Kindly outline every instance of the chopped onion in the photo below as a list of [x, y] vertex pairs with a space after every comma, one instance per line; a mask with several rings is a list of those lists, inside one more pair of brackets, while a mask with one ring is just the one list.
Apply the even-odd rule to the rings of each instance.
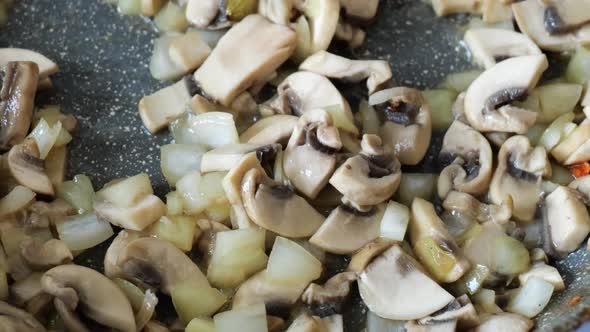
[[225, 200], [225, 192], [221, 184], [226, 172], [213, 172], [201, 175], [201, 173], [197, 171], [192, 171], [177, 182], [177, 192], [182, 196], [184, 211], [188, 214], [195, 215], [201, 213], [210, 206], [221, 200]]
[[118, 207], [125, 208], [134, 206], [142, 199], [147, 196], [153, 194], [151, 183], [148, 173], [141, 173], [134, 176], [110, 182], [97, 192], [96, 193], [96, 197], [100, 200], [109, 202]]
[[508, 311], [522, 315], [529, 318], [533, 318], [541, 312], [549, 302], [554, 290], [554, 286], [550, 283], [539, 277], [531, 277], [526, 282], [518, 291], [509, 303], [507, 307]]
[[410, 212], [407, 206], [393, 201], [390, 201], [387, 206], [382, 219], [380, 228], [380, 232], [381, 237], [382, 237], [398, 241], [403, 241], [409, 221], [410, 217]]
[[542, 111], [537, 118], [537, 122], [542, 123], [548, 123], [554, 120], [561, 115], [566, 113], [573, 112], [582, 94], [582, 86], [578, 84], [558, 83], [553, 83], [541, 86], [535, 89], [540, 99], [540, 103]]
[[176, 37], [181, 35], [177, 33], [169, 33], [163, 36], [162, 36], [154, 41], [154, 46], [149, 66], [150, 73], [156, 80], [173, 80], [178, 78], [183, 75], [184, 71], [180, 66], [173, 62], [169, 55], [170, 44], [174, 41]]
[[401, 181], [398, 192], [399, 201], [404, 204], [409, 206], [416, 196], [430, 201], [436, 187], [437, 175], [424, 173], [402, 173]]
[[57, 197], [64, 199], [72, 206], [77, 209], [79, 214], [86, 212], [92, 211], [94, 202], [95, 193], [90, 179], [84, 175], [76, 175], [72, 180], [63, 182], [57, 189]]
[[500, 313], [504, 311], [496, 304], [496, 295], [494, 290], [488, 289], [480, 289], [473, 297], [474, 304], [478, 307], [478, 312], [482, 311], [488, 313], [494, 314], [495, 313]]
[[265, 305], [263, 303], [244, 307], [243, 307], [220, 313], [214, 316], [215, 328], [215, 332], [234, 332], [238, 331], [243, 332], [256, 332], [267, 331], [267, 322]]
[[5, 196], [0, 200], [0, 216], [12, 214], [21, 210], [28, 206], [31, 202], [35, 199], [36, 195], [33, 191], [26, 187], [22, 186], [16, 186]]
[[124, 279], [118, 278], [114, 278], [113, 281], [123, 292], [127, 297], [134, 312], [138, 312], [141, 308], [144, 300], [144, 293], [139, 287], [132, 283]]
[[292, 57], [293, 61], [297, 63], [301, 63], [310, 55], [311, 51], [311, 33], [309, 24], [305, 16], [301, 15], [297, 20], [295, 24], [295, 30], [297, 38], [297, 45]]
[[354, 123], [353, 119], [348, 116], [340, 106], [331, 105], [333, 106], [327, 106], [323, 108], [327, 111], [331, 116], [334, 126], [347, 132], [357, 135], [359, 133], [358, 129]]
[[142, 7], [141, 0], [119, 0], [117, 5], [119, 13], [120, 13], [124, 15], [140, 15], [142, 12]]
[[189, 113], [172, 123], [171, 127], [171, 131], [176, 143], [185, 144], [202, 144], [210, 148], [215, 148], [230, 144], [239, 144], [239, 137], [232, 114], [220, 112], [209, 112], [196, 115]]
[[65, 242], [69, 249], [73, 251], [85, 250], [86, 249], [91, 248], [109, 239], [114, 233], [111, 225], [107, 222], [99, 220], [94, 213], [89, 213], [66, 218], [63, 222], [56, 225], [56, 228], [60, 239]]
[[552, 175], [550, 181], [561, 185], [567, 186], [571, 182], [575, 179], [574, 178], [572, 174], [568, 169], [564, 167], [559, 164], [552, 161], [551, 164]]
[[322, 270], [322, 266], [321, 262], [306, 250], [295, 242], [279, 236], [275, 241], [269, 259], [267, 269], [267, 277], [274, 282], [283, 284], [306, 285], [312, 281], [320, 277]]
[[375, 314], [369, 310], [367, 310], [366, 328], [366, 332], [405, 332], [406, 330], [405, 325], [406, 321], [396, 320], [391, 320], [380, 317]]
[[536, 124], [530, 128], [529, 129], [526, 134], [526, 135], [529, 139], [530, 143], [534, 146], [538, 145], [541, 137], [544, 132], [547, 128], [548, 127], [544, 124]]
[[393, 97], [399, 95], [402, 88], [398, 87], [394, 87], [396, 88], [392, 88], [383, 90], [376, 92], [369, 96], [369, 100], [368, 101], [370, 106], [378, 105], [384, 103], [388, 101]]
[[136, 327], [138, 331], [141, 331], [144, 326], [150, 321], [155, 312], [155, 309], [158, 302], [158, 298], [152, 290], [147, 289], [144, 296], [141, 307], [140, 307], [139, 311], [137, 311], [135, 315]]
[[368, 104], [367, 100], [362, 99], [359, 105], [359, 114], [360, 114], [363, 131], [364, 134], [373, 134], [378, 135], [380, 131], [380, 122], [377, 114], [374, 108]]
[[571, 126], [565, 127], [573, 121], [575, 116], [573, 112], [569, 112], [561, 115], [551, 123], [541, 136], [539, 140], [539, 145], [545, 147], [546, 151], [549, 152], [556, 146], [560, 143], [560, 141], [566, 137], [566, 129], [567, 131], [571, 130]]
[[441, 218], [444, 222], [450, 234], [457, 240], [463, 236], [476, 222], [475, 219], [465, 214], [455, 210], [450, 211], [445, 211], [441, 216]]
[[209, 318], [193, 318], [186, 327], [184, 332], [215, 332], [215, 326], [213, 320]]
[[475, 79], [481, 75], [482, 71], [480, 70], [469, 70], [462, 72], [449, 74], [441, 85], [441, 87], [453, 90], [459, 93], [467, 90], [468, 88]]
[[158, 13], [155, 17], [154, 20], [155, 25], [162, 31], [168, 32], [171, 31], [176, 31], [180, 32], [186, 30], [189, 24], [185, 16], [185, 12], [183, 8], [182, 8], [173, 1], [169, 1]]
[[179, 179], [191, 171], [200, 170], [201, 159], [203, 154], [207, 151], [205, 146], [197, 144], [169, 144], [161, 147], [161, 167], [163, 175], [171, 186], [175, 186]]
[[445, 89], [434, 89], [432, 90], [424, 90], [422, 93], [430, 110], [432, 121], [432, 126], [434, 130], [444, 130], [449, 127], [454, 120], [452, 109], [454, 103], [457, 96], [457, 92]]
[[183, 212], [183, 208], [182, 199], [179, 194], [175, 191], [171, 192], [166, 195], [166, 201], [167, 211], [166, 215], [170, 216], [181, 215]]
[[590, 49], [587, 47], [578, 47], [576, 51], [569, 61], [565, 74], [567, 81], [572, 83], [583, 84], [589, 80], [590, 80]]
[[224, 36], [228, 29], [210, 30], [206, 30], [193, 28], [189, 28], [189, 31], [194, 31], [198, 32], [202, 40], [206, 42], [212, 49], [215, 48], [220, 39]]
[[196, 317], [209, 316], [218, 311], [220, 307], [224, 305], [228, 298], [218, 290], [210, 286], [206, 280], [202, 281], [193, 279], [182, 283], [174, 287], [170, 293], [174, 307], [181, 320], [186, 324]]
[[41, 159], [45, 159], [47, 155], [56, 142], [57, 139], [62, 129], [62, 125], [61, 122], [57, 122], [54, 126], [50, 126], [45, 119], [42, 118], [37, 125], [29, 135], [29, 137], [33, 138], [36, 142], [39, 150], [39, 154]]

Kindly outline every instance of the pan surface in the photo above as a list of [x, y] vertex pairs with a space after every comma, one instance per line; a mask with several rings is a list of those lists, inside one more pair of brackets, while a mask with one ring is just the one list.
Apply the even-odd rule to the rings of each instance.
[[[53, 77], [54, 89], [39, 94], [37, 104], [60, 104], [65, 112], [75, 114], [79, 120], [79, 130], [70, 146], [69, 176], [82, 173], [90, 176], [96, 189], [111, 179], [146, 172], [150, 174], [156, 193], [163, 196], [169, 189], [159, 169], [159, 146], [172, 140], [168, 134], [151, 135], [145, 130], [137, 113], [137, 104], [140, 98], [166, 85], [153, 79], [147, 69], [153, 40], [159, 34], [150, 23], [138, 17], [121, 17], [114, 8], [97, 0], [20, 0], [11, 11], [8, 25], [0, 31], [0, 47], [21, 47], [39, 51], [58, 63], [61, 71]], [[449, 73], [469, 68], [468, 52], [460, 43], [460, 26], [468, 21], [468, 17], [437, 18], [427, 3], [417, 0], [382, 0], [376, 22], [368, 29], [366, 45], [350, 56], [361, 58], [378, 58], [390, 60], [396, 84], [422, 88], [433, 87]], [[537, 320], [537, 331], [568, 331], [579, 326], [590, 312], [590, 256], [584, 247], [556, 264], [563, 277], [567, 287], [566, 291], [555, 294], [551, 302]], [[357, 299], [343, 310], [347, 321], [347, 331], [363, 331], [366, 310]], [[102, 259], [107, 243], [77, 257], [77, 262], [102, 270]], [[158, 308], [162, 319], [170, 304], [164, 298]], [[567, 304], [575, 296], [582, 296], [582, 301], [575, 305]], [[421, 170], [431, 171], [426, 163]]]

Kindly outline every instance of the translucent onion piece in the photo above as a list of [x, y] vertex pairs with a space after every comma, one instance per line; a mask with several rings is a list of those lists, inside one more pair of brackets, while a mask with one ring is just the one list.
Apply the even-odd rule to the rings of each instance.
[[367, 311], [366, 328], [366, 332], [405, 332], [406, 330], [405, 325], [406, 321], [391, 320], [380, 317], [368, 310]]
[[221, 183], [226, 173], [224, 172], [213, 172], [202, 175], [197, 171], [193, 171], [183, 177], [177, 184], [177, 192], [182, 196], [184, 211], [188, 214], [195, 215], [201, 213], [209, 207], [222, 201], [226, 201], [225, 194]]
[[320, 277], [322, 270], [322, 266], [321, 262], [301, 246], [292, 241], [282, 237], [277, 237], [273, 246], [269, 259], [267, 267], [267, 277], [276, 283], [298, 285], [307, 284]]
[[568, 82], [580, 84], [583, 84], [589, 80], [590, 80], [590, 48], [586, 47], [579, 47], [571, 58], [568, 64], [565, 75]]
[[179, 34], [175, 33], [170, 33], [155, 40], [152, 55], [150, 60], [149, 69], [152, 76], [153, 77], [158, 80], [171, 80], [179, 78], [184, 72], [184, 70], [174, 63], [171, 59], [169, 55], [170, 44], [172, 43]]
[[452, 112], [452, 108], [458, 93], [455, 91], [443, 89], [434, 89], [432, 90], [424, 90], [422, 93], [431, 111], [433, 129], [438, 130], [444, 130], [450, 126], [454, 119]]
[[185, 12], [183, 8], [178, 5], [173, 1], [169, 1], [160, 11], [154, 18], [154, 22], [159, 30], [167, 32], [172, 31], [176, 31], [180, 32], [186, 30], [189, 24], [185, 16]]
[[94, 202], [95, 194], [91, 181], [86, 175], [76, 175], [73, 180], [64, 182], [57, 188], [57, 197], [64, 199], [72, 206], [77, 209], [79, 214], [86, 212], [92, 211]]
[[333, 105], [332, 106], [328, 106], [324, 108], [327, 112], [331, 115], [334, 126], [338, 128], [353, 134], [357, 136], [359, 132], [358, 129], [354, 123], [353, 119], [348, 116], [343, 110], [341, 106]]
[[196, 29], [192, 28], [194, 29], [189, 29], [189, 31], [197, 31], [200, 35], [201, 39], [207, 43], [211, 48], [215, 48], [215, 47], [219, 41], [228, 30], [227, 29], [213, 30], [208, 30]]
[[541, 312], [549, 302], [554, 290], [554, 286], [550, 283], [538, 277], [531, 277], [518, 291], [509, 303], [507, 309], [508, 311], [522, 315], [529, 318], [533, 318]]
[[214, 316], [215, 326], [215, 332], [234, 332], [238, 331], [243, 332], [264, 332], [268, 331], [267, 325], [266, 310], [264, 304], [253, 305], [220, 313]]
[[139, 310], [135, 315], [136, 326], [138, 331], [141, 331], [144, 326], [149, 322], [154, 314], [156, 306], [158, 302], [158, 299], [156, 295], [152, 290], [148, 289], [145, 293], [142, 304]]
[[441, 85], [441, 87], [453, 90], [459, 93], [467, 90], [471, 83], [483, 72], [480, 70], [469, 70], [464, 72], [454, 73], [447, 76], [445, 80]]
[[378, 135], [380, 130], [380, 122], [377, 114], [374, 108], [368, 104], [367, 100], [363, 99], [360, 103], [359, 108], [359, 112], [360, 114], [363, 131], [364, 134], [373, 134]]
[[72, 137], [70, 133], [62, 126], [61, 130], [60, 130], [58, 135], [54, 144], [54, 147], [58, 147], [63, 146], [68, 144], [72, 141]]
[[63, 222], [56, 225], [57, 232], [60, 239], [65, 242], [69, 249], [73, 251], [83, 250], [94, 247], [110, 238], [114, 233], [112, 228], [109, 223], [97, 219], [96, 215], [91, 213], [66, 218]]
[[170, 185], [175, 186], [178, 180], [191, 171], [200, 170], [201, 159], [203, 154], [207, 151], [205, 146], [197, 144], [169, 144], [161, 147], [161, 168], [164, 176]]
[[295, 24], [295, 30], [297, 37], [297, 45], [292, 57], [293, 61], [297, 63], [301, 63], [310, 55], [311, 51], [311, 33], [308, 21], [303, 14], [297, 20]]
[[113, 278], [113, 282], [121, 289], [128, 299], [132, 307], [133, 311], [137, 313], [141, 308], [143, 304], [144, 300], [144, 293], [139, 287], [132, 283], [126, 280], [119, 278]]
[[573, 112], [569, 112], [562, 115], [555, 119], [544, 132], [541, 136], [539, 140], [539, 145], [544, 147], [549, 152], [556, 146], [560, 143], [560, 141], [566, 137], [564, 131], [567, 124], [572, 122], [575, 116]]
[[117, 5], [119, 13], [123, 14], [124, 15], [139, 15], [142, 13], [141, 8], [141, 0], [119, 0]]
[[186, 327], [184, 332], [215, 332], [215, 325], [213, 321], [209, 318], [193, 318]]
[[26, 207], [34, 200], [36, 195], [33, 191], [26, 187], [22, 186], [16, 186], [5, 196], [0, 200], [0, 216], [7, 215], [20, 211]]
[[220, 112], [209, 112], [197, 115], [189, 113], [184, 117], [176, 121], [171, 124], [171, 131], [176, 143], [183, 144], [201, 144], [211, 148], [215, 148], [230, 144], [239, 144], [239, 137], [232, 114]]
[[407, 206], [393, 201], [390, 201], [387, 206], [382, 219], [381, 224], [381, 237], [382, 237], [398, 241], [403, 241], [409, 221], [410, 217], [410, 212]]
[[[218, 290], [212, 287], [206, 282], [194, 280], [189, 280], [173, 288], [171, 292], [171, 296], [174, 307], [181, 320], [186, 324], [196, 317], [209, 316], [218, 311], [221, 306], [227, 301], [227, 297]], [[242, 329], [238, 331], [244, 331]]]
[[39, 154], [41, 159], [45, 159], [47, 155], [56, 142], [62, 128], [61, 122], [57, 122], [54, 126], [50, 126], [45, 119], [41, 119], [37, 125], [29, 135], [29, 137], [35, 140], [39, 149]]
[[437, 176], [436, 174], [418, 173], [403, 173], [401, 179], [399, 189], [397, 194], [401, 203], [409, 206], [415, 197], [419, 197], [430, 201], [436, 187]]

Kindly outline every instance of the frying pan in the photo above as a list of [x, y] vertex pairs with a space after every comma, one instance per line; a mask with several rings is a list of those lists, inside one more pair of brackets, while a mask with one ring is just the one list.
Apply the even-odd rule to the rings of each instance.
[[[8, 25], [0, 33], [0, 47], [21, 47], [39, 51], [58, 63], [61, 71], [53, 77], [54, 89], [39, 94], [37, 104], [60, 104], [65, 112], [75, 114], [79, 120], [79, 130], [70, 146], [69, 177], [83, 172], [92, 178], [95, 188], [100, 188], [110, 179], [130, 176], [144, 171], [150, 174], [156, 193], [163, 196], [169, 189], [159, 169], [159, 146], [172, 140], [167, 133], [151, 135], [145, 130], [137, 113], [137, 104], [140, 98], [168, 84], [152, 79], [147, 68], [154, 38], [158, 35], [154, 25], [140, 17], [120, 16], [113, 7], [96, 0], [20, 0], [11, 11]], [[367, 59], [378, 58], [388, 60], [392, 67], [395, 84], [423, 88], [433, 87], [447, 75], [471, 67], [468, 53], [460, 42], [461, 36], [459, 27], [468, 22], [469, 17], [461, 15], [438, 19], [428, 4], [418, 0], [382, 0], [376, 22], [368, 29], [366, 45], [347, 56]], [[590, 315], [590, 254], [582, 248], [555, 264], [562, 275], [567, 287], [566, 291], [554, 294], [552, 301], [537, 319], [536, 329], [540, 331], [570, 331], [580, 326]], [[358, 294], [353, 294], [351, 301], [343, 310], [347, 331], [362, 331], [367, 311], [358, 299]], [[109, 243], [105, 243], [75, 258], [78, 263], [102, 270], [102, 258]], [[158, 309], [159, 319], [166, 320], [171, 317], [169, 299], [162, 297]], [[426, 172], [433, 171], [428, 159], [419, 169]], [[575, 296], [581, 296], [583, 300], [576, 304], [567, 303]], [[353, 100], [359, 97], [353, 90], [349, 97]], [[588, 327], [579, 329], [590, 331]]]

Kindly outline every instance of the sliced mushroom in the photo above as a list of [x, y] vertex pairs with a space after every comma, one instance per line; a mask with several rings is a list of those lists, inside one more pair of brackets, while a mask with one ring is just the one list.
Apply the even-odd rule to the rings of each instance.
[[590, 232], [590, 217], [583, 202], [579, 193], [571, 188], [560, 186], [546, 197], [546, 216], [548, 224], [550, 239], [546, 239], [553, 245], [554, 249], [561, 253], [570, 253], [577, 249]]
[[248, 306], [253, 304], [264, 303], [267, 307], [274, 308], [288, 307], [297, 302], [307, 285], [271, 282], [273, 281], [266, 277], [266, 269], [251, 277], [240, 285], [233, 298], [232, 308], [236, 308]]
[[31, 274], [27, 277], [25, 279], [19, 280], [10, 285], [10, 290], [11, 302], [21, 307], [25, 305], [25, 303], [42, 293], [43, 291], [41, 284], [41, 278], [43, 273], [36, 272]]
[[240, 135], [240, 142], [244, 143], [263, 144], [286, 143], [293, 131], [298, 121], [297, 116], [287, 115], [274, 115], [262, 119], [256, 122]]
[[414, 321], [408, 321], [404, 326], [406, 332], [455, 332], [457, 329], [457, 321], [451, 319], [445, 321], [437, 322], [433, 322], [430, 324], [424, 325], [417, 323]]
[[370, 243], [366, 245], [354, 254], [351, 258], [346, 270], [357, 273], [361, 273], [372, 260], [376, 257], [380, 255], [386, 250], [390, 248], [390, 247], [397, 242], [395, 241], [383, 238], [378, 238]]
[[411, 243], [416, 254], [420, 261], [437, 280], [447, 283], [456, 281], [468, 271], [471, 265], [462, 252], [448, 231], [446, 226], [436, 213], [434, 207], [431, 203], [420, 198], [415, 198], [411, 206], [411, 218], [408, 229]]
[[36, 64], [32, 62], [8, 62], [0, 66], [0, 150], [7, 150], [24, 140], [30, 127], [33, 113], [34, 102], [39, 74], [39, 70]]
[[568, 187], [576, 190], [584, 196], [584, 200], [588, 202], [590, 202], [590, 176], [587, 175], [576, 179], [569, 183]]
[[44, 327], [34, 316], [23, 310], [13, 306], [3, 301], [0, 301], [0, 331], [21, 332], [45, 332], [46, 330]]
[[340, 0], [296, 0], [294, 3], [296, 8], [306, 16], [309, 22], [310, 28], [310, 51], [313, 53], [319, 51], [328, 49], [336, 30], [340, 14]]
[[480, 75], [469, 87], [465, 96], [465, 114], [471, 126], [481, 132], [495, 131], [500, 132], [511, 132], [523, 134], [535, 123], [538, 113], [510, 105], [510, 103], [525, 97], [535, 86], [548, 65], [546, 55], [539, 55], [533, 55], [514, 57], [498, 63]]
[[118, 266], [119, 257], [126, 247], [130, 242], [143, 236], [141, 233], [133, 231], [127, 230], [121, 230], [113, 240], [110, 245], [105, 254], [104, 261], [104, 274], [111, 279], [117, 277], [122, 276], [123, 273], [119, 265]]
[[342, 205], [333, 210], [325, 221], [313, 235], [309, 240], [310, 243], [328, 252], [338, 254], [351, 254], [358, 250], [368, 243], [379, 237], [381, 220], [384, 213], [384, 206], [382, 204], [372, 207], [368, 212], [359, 211], [348, 205]]
[[534, 277], [542, 279], [550, 283], [554, 286], [555, 291], [560, 291], [565, 289], [564, 282], [559, 272], [555, 267], [546, 264], [542, 261], [533, 264], [530, 269], [530, 270], [524, 273], [520, 274], [518, 278], [521, 285], [524, 285], [529, 279]]
[[220, 9], [221, 4], [219, 0], [188, 0], [186, 8], [186, 18], [189, 22], [197, 27], [202, 28], [207, 28], [217, 16]]
[[447, 160], [452, 162], [449, 166], [445, 167], [441, 173], [438, 180], [438, 191], [439, 197], [444, 198], [450, 190], [455, 190], [475, 195], [480, 195], [487, 191], [492, 176], [493, 164], [493, 157], [491, 148], [489, 143], [482, 134], [460, 121], [456, 120], [451, 124], [444, 137], [443, 142], [439, 157], [443, 161]]
[[319, 74], [329, 78], [333, 78], [343, 80], [349, 82], [358, 82], [367, 79], [367, 86], [369, 91], [369, 95], [372, 94], [392, 78], [392, 73], [388, 62], [381, 60], [352, 60], [324, 51], [320, 51], [308, 57], [300, 66], [299, 69]]
[[150, 132], [154, 133], [162, 129], [185, 113], [188, 109], [187, 105], [191, 98], [187, 84], [187, 79], [185, 78], [148, 96], [143, 97], [139, 103], [139, 113], [143, 123]]
[[324, 221], [324, 217], [318, 212], [304, 199], [296, 194], [292, 188], [275, 182], [268, 178], [263, 171], [253, 168], [248, 171], [243, 177], [241, 189], [241, 197], [245, 210], [252, 221], [263, 228], [269, 230], [282, 236], [296, 238], [307, 237], [312, 236]]
[[294, 0], [259, 0], [258, 5], [258, 13], [273, 22], [277, 24], [288, 25], [290, 21], [293, 14], [294, 4]]
[[334, 308], [339, 308], [341, 304], [346, 298], [350, 291], [351, 284], [357, 280], [357, 274], [354, 272], [341, 272], [328, 279], [323, 286], [313, 283], [306, 288], [302, 295], [302, 302], [309, 305], [329, 305]]
[[201, 163], [201, 172], [203, 173], [217, 171], [228, 171], [237, 166], [244, 156], [251, 152], [256, 152], [260, 160], [265, 160], [273, 161], [277, 152], [281, 150], [281, 146], [278, 144], [272, 144], [266, 145], [258, 143], [245, 143], [241, 144], [233, 144], [227, 145], [208, 151], [202, 156]]
[[445, 322], [451, 320], [456, 320], [457, 324], [457, 329], [463, 331], [468, 330], [479, 325], [480, 321], [478, 314], [467, 295], [462, 295], [450, 303], [444, 308], [433, 315], [418, 320], [418, 323], [424, 325], [431, 325], [437, 323]]
[[514, 332], [528, 332], [533, 328], [534, 324], [531, 320], [527, 318], [517, 314], [509, 313], [501, 313], [497, 314], [490, 315], [482, 319], [481, 324], [473, 331], [478, 332], [495, 332], [499, 331]]
[[6, 65], [7, 63], [16, 61], [23, 62], [23, 61], [36, 63], [38, 67], [38, 76], [39, 82], [58, 72], [59, 70], [58, 65], [54, 62], [45, 56], [41, 54], [31, 50], [18, 48], [0, 48], [0, 66]]
[[[194, 73], [194, 78], [198, 86], [210, 97], [224, 106], [229, 106], [236, 97], [249, 88], [257, 80], [268, 77], [272, 73], [285, 61], [290, 57], [295, 48], [296, 42], [296, 33], [285, 26], [274, 24], [259, 15], [250, 15], [231, 28], [221, 39], [210, 55], [200, 68]], [[239, 57], [234, 56], [239, 53]]]
[[56, 311], [59, 315], [64, 326], [68, 331], [87, 332], [91, 332], [88, 328], [81, 320], [78, 316], [76, 312], [67, 307], [65, 303], [61, 300], [59, 298], [55, 298], [53, 302]]
[[63, 302], [68, 310], [73, 311], [77, 309], [87, 317], [105, 326], [127, 332], [136, 332], [136, 327], [133, 312], [129, 301], [124, 294], [112, 281], [93, 269], [75, 265], [62, 265], [45, 272], [41, 280], [44, 292], [51, 294]]
[[494, 204], [499, 205], [503, 203], [508, 196], [513, 196], [513, 217], [521, 221], [529, 221], [533, 219], [540, 198], [542, 177], [547, 176], [551, 174], [551, 167], [544, 148], [540, 147], [533, 148], [526, 136], [517, 135], [510, 138], [503, 144], [498, 154], [498, 165], [496, 169], [490, 186], [489, 197]]
[[[529, 36], [542, 49], [553, 51], [565, 51], [575, 49], [578, 45], [590, 43], [590, 24], [583, 24], [584, 20], [589, 21], [590, 4], [584, 1], [573, 1], [569, 0], [561, 1], [547, 1], [548, 5], [538, 0], [527, 0], [512, 4], [513, 13], [520, 30]], [[574, 24], [569, 24], [569, 20]]]
[[525, 35], [520, 33], [504, 29], [492, 28], [477, 28], [475, 29], [470, 29], [465, 33], [464, 40], [471, 53], [472, 56], [476, 63], [488, 69], [494, 66], [496, 62], [501, 61], [507, 58], [528, 55], [537, 55], [542, 53], [538, 46], [529, 38]]
[[403, 320], [418, 319], [431, 314], [443, 308], [455, 298], [451, 295], [423, 272], [423, 268], [415, 260], [405, 253], [398, 244], [394, 245], [372, 261], [359, 276], [358, 285], [361, 297], [369, 309], [382, 318], [397, 320]]
[[447, 196], [443, 202], [443, 207], [447, 210], [458, 211], [468, 216], [472, 217], [481, 223], [492, 222], [499, 224], [504, 224], [508, 222], [512, 215], [513, 201], [512, 196], [507, 196], [501, 205], [487, 204], [481, 202], [469, 194], [455, 191], [451, 191]]
[[306, 112], [300, 119], [294, 129], [284, 153], [283, 167], [286, 175], [295, 188], [311, 199], [316, 198], [320, 191], [325, 187], [335, 169], [337, 158], [336, 153], [341, 149], [342, 145], [338, 129], [333, 124], [332, 118], [329, 113], [320, 109]]
[[34, 269], [43, 269], [71, 262], [74, 259], [72, 254], [64, 242], [56, 239], [52, 239], [44, 243], [42, 243], [38, 240], [31, 238], [27, 238], [21, 242], [21, 254], [25, 261]]
[[6, 163], [10, 174], [16, 182], [38, 193], [53, 196], [54, 194], [54, 188], [50, 180], [45, 171], [44, 161], [39, 158], [39, 151], [35, 140], [31, 139], [27, 139], [21, 143], [12, 147], [6, 158]]
[[360, 20], [366, 22], [370, 21], [376, 16], [379, 3], [379, 0], [369, 0], [365, 1], [359, 0], [340, 0], [341, 7], [344, 12], [346, 17], [355, 20]]
[[511, 23], [512, 17], [512, 12], [511, 8], [510, 3], [504, 3], [503, 1], [491, 0], [483, 0], [481, 4], [480, 13], [481, 11], [483, 22], [490, 23], [503, 22], [507, 21]]
[[586, 161], [590, 155], [590, 119], [586, 118], [573, 131], [551, 150], [552, 156], [558, 161], [566, 165], [571, 165], [578, 162]]
[[185, 74], [193, 71], [201, 65], [209, 55], [211, 51], [211, 49], [207, 43], [203, 40], [198, 31], [189, 31], [174, 38], [169, 44], [168, 52], [170, 60]]
[[277, 95], [273, 101], [269, 105], [275, 112], [283, 114], [290, 114], [301, 115], [308, 111], [318, 109], [325, 109], [330, 106], [343, 112], [348, 119], [353, 119], [352, 113], [348, 104], [338, 90], [327, 78], [315, 73], [301, 71], [289, 75], [277, 88]]
[[420, 162], [426, 153], [430, 142], [432, 131], [432, 123], [430, 110], [419, 90], [403, 87], [391, 88], [393, 89], [382, 90], [370, 97], [377, 100], [386, 98], [385, 102], [379, 103], [374, 106], [384, 120], [381, 129], [381, 136], [386, 150], [393, 151], [401, 163], [405, 165], [415, 165]]
[[94, 205], [95, 212], [98, 217], [107, 221], [114, 225], [130, 230], [139, 231], [143, 230], [158, 220], [166, 213], [166, 205], [157, 196], [153, 195], [147, 195], [139, 200], [136, 204], [130, 207], [121, 207], [117, 206], [113, 203], [106, 201], [96, 201]]
[[459, 13], [479, 13], [480, 11], [481, 1], [477, 0], [433, 0], [432, 3], [434, 10], [438, 16], [445, 16], [450, 14]]
[[208, 285], [208, 281], [197, 265], [185, 254], [170, 242], [154, 238], [148, 238], [146, 237], [133, 240], [127, 244], [118, 256], [118, 265], [125, 277], [142, 282], [148, 285], [160, 288], [165, 294], [169, 294], [175, 286], [185, 281], [190, 280]]

